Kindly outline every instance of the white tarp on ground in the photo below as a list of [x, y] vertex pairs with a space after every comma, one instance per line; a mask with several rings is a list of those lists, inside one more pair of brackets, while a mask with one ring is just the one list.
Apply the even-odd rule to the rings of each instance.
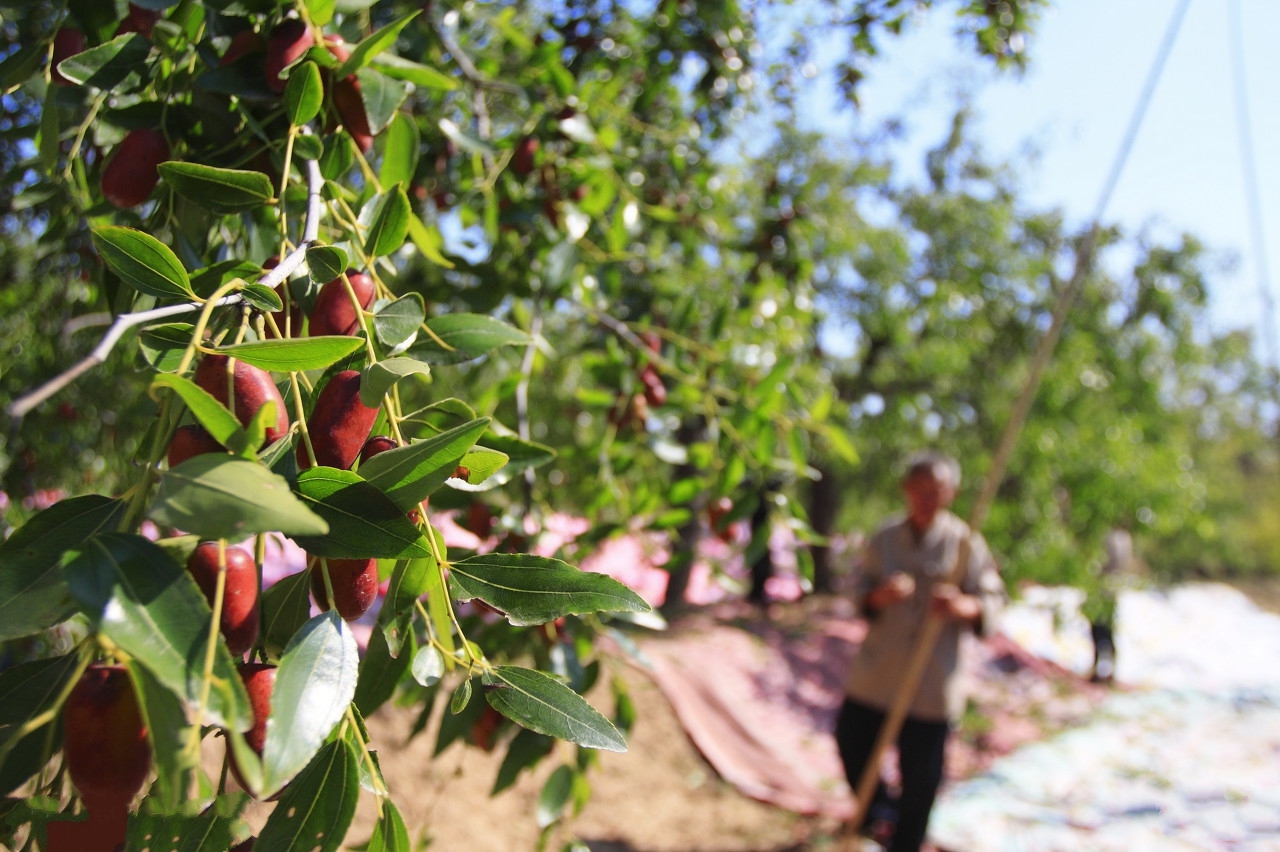
[[[1257, 609], [1245, 596], [1221, 584], [1197, 584], [1166, 592], [1132, 591], [1121, 594], [1117, 618], [1117, 691], [1099, 707], [1091, 723], [1047, 741], [1031, 744], [996, 762], [988, 771], [944, 791], [931, 821], [931, 834], [942, 846], [967, 852], [1053, 852], [1123, 850], [1280, 850], [1280, 617]], [[1086, 673], [1092, 657], [1087, 625], [1073, 609], [1078, 600], [1069, 590], [1036, 589], [1010, 611], [1003, 629], [1029, 650]]]

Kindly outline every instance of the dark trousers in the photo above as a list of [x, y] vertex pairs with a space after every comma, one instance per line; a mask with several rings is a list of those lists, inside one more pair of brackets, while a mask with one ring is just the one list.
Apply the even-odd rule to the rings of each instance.
[[[906, 718], [897, 740], [902, 790], [898, 805], [897, 825], [889, 852], [916, 852], [924, 841], [930, 812], [943, 777], [946, 741], [951, 730], [948, 722], [928, 722]], [[864, 767], [872, 750], [885, 714], [847, 698], [837, 717], [835, 734], [838, 748], [850, 787], [856, 791]], [[873, 798], [873, 804], [890, 799], [882, 781]]]

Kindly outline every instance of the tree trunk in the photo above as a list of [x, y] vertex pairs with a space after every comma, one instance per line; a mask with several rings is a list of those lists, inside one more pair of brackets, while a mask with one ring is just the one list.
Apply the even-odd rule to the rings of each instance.
[[[823, 464], [814, 464], [821, 478], [810, 483], [808, 515], [812, 528], [824, 541], [833, 534], [838, 508], [839, 481], [834, 470]], [[830, 556], [830, 548], [825, 543], [815, 543], [809, 547], [813, 563], [813, 583], [815, 593], [828, 594], [835, 590], [834, 572]]]

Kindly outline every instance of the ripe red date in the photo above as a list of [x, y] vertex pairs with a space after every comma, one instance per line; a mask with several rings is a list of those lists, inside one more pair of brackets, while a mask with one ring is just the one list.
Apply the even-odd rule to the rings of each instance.
[[[321, 391], [307, 424], [316, 464], [347, 470], [352, 466], [368, 438], [378, 414], [378, 409], [365, 406], [360, 399], [360, 372], [349, 370], [335, 374]], [[299, 442], [297, 456], [299, 468], [304, 469], [311, 466], [305, 443]]]

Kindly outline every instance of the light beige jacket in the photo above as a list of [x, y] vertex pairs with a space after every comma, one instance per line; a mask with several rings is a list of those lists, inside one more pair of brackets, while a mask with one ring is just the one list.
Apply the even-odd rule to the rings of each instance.
[[[885, 711], [891, 706], [928, 615], [931, 590], [935, 583], [955, 581], [963, 592], [980, 596], [984, 615], [976, 630], [980, 633], [993, 629], [1007, 597], [998, 568], [982, 536], [953, 514], [942, 510], [920, 539], [904, 517], [886, 524], [867, 542], [856, 599], [870, 622], [866, 639], [853, 659], [846, 683], [846, 694], [861, 703]], [[961, 636], [975, 627], [950, 620], [944, 624], [908, 713], [909, 718], [932, 722], [958, 720], [964, 708], [963, 685], [957, 671]], [[912, 597], [878, 612], [865, 611], [867, 592], [894, 573], [906, 573], [916, 581]], [[962, 573], [955, 570], [960, 544], [967, 535], [970, 542], [969, 557]]]

